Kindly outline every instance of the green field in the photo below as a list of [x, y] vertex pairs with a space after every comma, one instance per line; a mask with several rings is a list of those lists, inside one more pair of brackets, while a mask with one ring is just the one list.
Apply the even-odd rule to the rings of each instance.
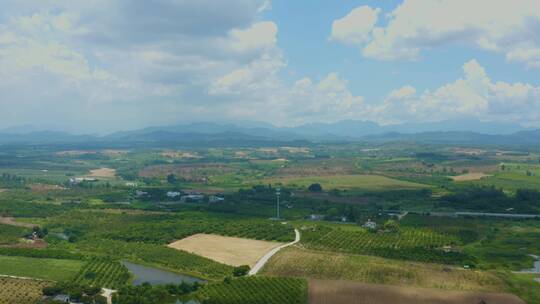
[[79, 271], [83, 265], [83, 262], [74, 260], [40, 258], [33, 258], [17, 256], [0, 256], [0, 274], [5, 275], [25, 277], [56, 281], [60, 281], [72, 279]]
[[412, 182], [404, 181], [377, 175], [331, 175], [329, 176], [295, 177], [284, 177], [268, 179], [263, 180], [263, 183], [280, 184], [287, 185], [293, 187], [300, 187], [305, 188], [314, 183], [318, 183], [322, 185], [323, 189], [330, 190], [330, 189], [351, 190], [362, 190], [373, 191], [388, 190], [411, 189], [429, 188], [430, 186]]
[[81, 268], [80, 272], [76, 275], [75, 282], [87, 285], [96, 286], [100, 286], [112, 289], [117, 289], [127, 283], [130, 278], [130, 275], [126, 267], [122, 265], [119, 261], [103, 258], [94, 258], [88, 262]]
[[303, 227], [301, 243], [307, 248], [332, 251], [375, 255], [390, 258], [402, 259], [426, 262], [430, 262], [450, 264], [469, 264], [473, 261], [464, 254], [455, 251], [447, 252], [439, 249], [444, 246], [455, 246], [461, 243], [457, 236], [446, 234], [442, 234], [432, 230], [424, 228], [417, 228], [401, 227], [398, 231], [390, 232], [375, 233], [359, 227], [343, 229], [338, 225], [331, 226], [327, 225], [317, 225], [319, 226]]
[[285, 303], [290, 304], [307, 304], [307, 282], [301, 279], [289, 278], [255, 277], [247, 277], [245, 278], [234, 279], [229, 282], [215, 283], [205, 286], [196, 294], [199, 298], [203, 299], [204, 303], [221, 304], [281, 304]]

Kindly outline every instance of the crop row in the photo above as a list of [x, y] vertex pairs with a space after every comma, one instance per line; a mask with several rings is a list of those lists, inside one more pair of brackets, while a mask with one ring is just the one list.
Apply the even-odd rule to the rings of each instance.
[[307, 302], [307, 282], [301, 279], [291, 278], [263, 277], [246, 277], [227, 281], [220, 283], [214, 283], [203, 287], [199, 292], [200, 297], [204, 298], [204, 303], [215, 304], [242, 304], [246, 303], [255, 304], [280, 304], [284, 303], [293, 304], [303, 304]]
[[104, 258], [94, 258], [84, 266], [76, 277], [75, 282], [93, 286], [106, 287], [116, 289], [120, 286], [124, 285], [129, 279], [130, 275], [126, 267], [121, 264], [120, 262]]
[[459, 238], [454, 235], [446, 234], [442, 234], [429, 229], [411, 228], [402, 228], [397, 232], [374, 233], [361, 229], [355, 231], [320, 226], [311, 230], [307, 230], [302, 233], [302, 242], [306, 247], [315, 249], [372, 255], [380, 256], [389, 258], [449, 264], [472, 264], [473, 262], [470, 257], [462, 253], [453, 251], [447, 252], [440, 249], [444, 246], [461, 244]]
[[12, 303], [27, 304], [34, 303], [40, 298], [42, 289], [43, 287], [48, 286], [52, 284], [51, 282], [34, 280], [22, 279], [4, 278], [0, 278], [0, 304], [14, 304]]

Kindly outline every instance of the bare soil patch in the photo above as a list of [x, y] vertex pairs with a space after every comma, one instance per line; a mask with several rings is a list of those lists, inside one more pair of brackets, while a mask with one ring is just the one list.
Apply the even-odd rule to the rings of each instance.
[[270, 250], [283, 244], [283, 243], [256, 240], [207, 234], [196, 234], [186, 238], [170, 243], [168, 247], [189, 252], [232, 266], [248, 265], [252, 267]]
[[451, 176], [450, 178], [455, 181], [466, 181], [479, 180], [485, 177], [488, 177], [492, 175], [490, 175], [479, 172], [471, 172], [473, 173], [468, 173], [456, 176]]
[[202, 158], [195, 152], [172, 151], [171, 151], [164, 151], [160, 153], [162, 156], [171, 158], [190, 159], [198, 159]]
[[22, 242], [15, 244], [4, 245], [0, 245], [0, 247], [9, 248], [18, 248], [37, 249], [47, 248], [48, 244], [47, 242], [41, 239], [36, 239], [38, 240], [24, 240], [24, 242]]
[[90, 170], [90, 174], [87, 176], [92, 177], [97, 177], [108, 178], [115, 177], [116, 173], [116, 171], [115, 169], [107, 168], [100, 168], [98, 169]]
[[54, 190], [63, 190], [67, 189], [63, 187], [62, 186], [50, 184], [46, 184], [36, 183], [37, 184], [33, 184], [29, 185], [30, 189], [35, 192], [44, 192]]
[[525, 302], [516, 296], [509, 294], [496, 293], [445, 291], [441, 290], [409, 287], [403, 287], [362, 283], [346, 281], [310, 280], [309, 285], [309, 304], [316, 304], [338, 303], [343, 304], [392, 304], [396, 303], [405, 304], [476, 304], [480, 303], [499, 304], [525, 304]]
[[0, 224], [15, 226], [28, 228], [32, 228], [39, 225], [29, 223], [19, 222], [15, 221], [14, 218], [10, 217], [0, 217]]

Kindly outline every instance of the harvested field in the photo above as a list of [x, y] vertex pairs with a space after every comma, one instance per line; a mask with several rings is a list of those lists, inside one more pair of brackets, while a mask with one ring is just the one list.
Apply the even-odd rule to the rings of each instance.
[[25, 238], [24, 242], [16, 243], [18, 244], [4, 245], [0, 245], [0, 247], [7, 248], [28, 248], [32, 249], [45, 248], [49, 245], [47, 242], [41, 239], [33, 240], [26, 240]]
[[477, 304], [481, 303], [498, 304], [525, 304], [525, 302], [516, 296], [510, 294], [450, 291], [409, 287], [403, 287], [382, 285], [368, 284], [346, 281], [311, 280], [309, 283], [309, 304], [316, 304], [338, 303], [343, 304], [392, 304], [396, 303], [405, 304]]
[[492, 175], [490, 175], [479, 172], [472, 172], [474, 173], [469, 173], [461, 175], [455, 176], [451, 176], [450, 178], [454, 181], [466, 181], [479, 180], [485, 177], [488, 177]]
[[235, 266], [246, 265], [253, 267], [257, 262], [261, 258], [269, 251], [274, 248], [284, 243], [255, 240], [233, 237], [229, 237], [207, 234], [196, 234], [174, 242], [168, 245], [168, 247], [189, 252], [229, 265]]
[[0, 277], [0, 304], [13, 304], [11, 303], [28, 304], [35, 303], [39, 300], [42, 295], [42, 288], [48, 286], [53, 285], [53, 283], [48, 281], [35, 280], [25, 279], [21, 279], [5, 277]]
[[164, 151], [160, 153], [162, 156], [171, 158], [190, 159], [198, 159], [203, 158], [200, 156], [195, 152], [172, 151]]
[[90, 174], [87, 176], [92, 177], [97, 177], [108, 178], [115, 177], [116, 173], [116, 171], [115, 169], [107, 168], [100, 168], [98, 169], [90, 170]]
[[35, 192], [44, 192], [54, 190], [63, 190], [67, 189], [58, 185], [48, 184], [35, 183], [37, 184], [33, 184], [29, 185], [30, 189]]

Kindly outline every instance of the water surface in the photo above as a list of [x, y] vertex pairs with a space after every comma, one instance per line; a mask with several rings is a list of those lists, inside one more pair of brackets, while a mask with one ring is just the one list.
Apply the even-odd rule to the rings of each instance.
[[133, 274], [134, 278], [133, 283], [135, 285], [140, 285], [147, 282], [153, 285], [166, 284], [179, 284], [182, 282], [191, 283], [198, 282], [202, 283], [206, 281], [191, 276], [179, 274], [172, 272], [152, 267], [137, 264], [126, 261], [122, 261], [122, 264], [128, 268], [129, 272]]

